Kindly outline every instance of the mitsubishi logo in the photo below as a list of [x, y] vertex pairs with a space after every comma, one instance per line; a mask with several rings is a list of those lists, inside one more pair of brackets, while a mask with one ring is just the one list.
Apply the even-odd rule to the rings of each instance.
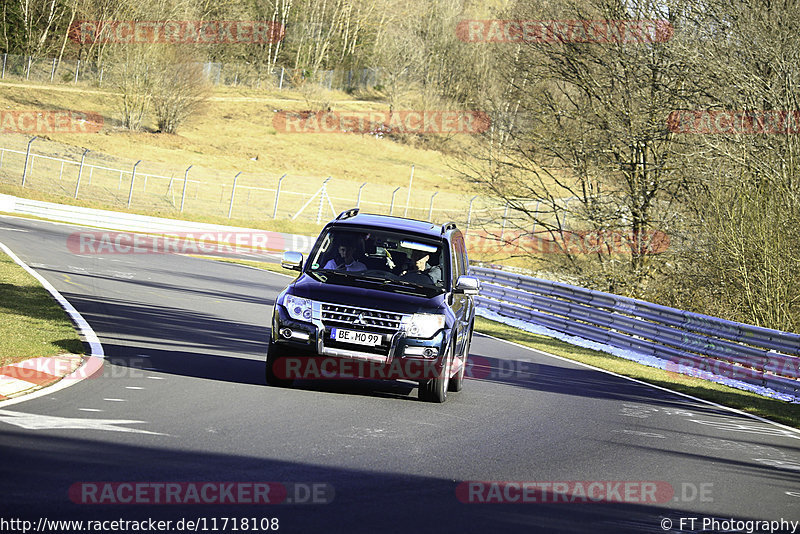
[[363, 313], [360, 313], [354, 321], [353, 324], [357, 325], [358, 324], [366, 324], [364, 320], [364, 316]]

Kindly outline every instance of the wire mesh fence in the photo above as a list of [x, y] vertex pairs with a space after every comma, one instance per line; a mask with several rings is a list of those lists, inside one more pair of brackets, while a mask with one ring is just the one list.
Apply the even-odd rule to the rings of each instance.
[[484, 226], [488, 222], [499, 228], [507, 210], [486, 198], [450, 191], [430, 191], [387, 184], [339, 179], [335, 177], [312, 177], [289, 174], [259, 175], [226, 172], [201, 166], [182, 168], [168, 167], [154, 162], [125, 160], [43, 141], [46, 151], [36, 150], [36, 142], [19, 139], [0, 148], [0, 183], [12, 184], [43, 193], [87, 200], [113, 208], [125, 208], [162, 215], [179, 214], [202, 217], [224, 217], [245, 221], [260, 221], [266, 219], [284, 219], [322, 224], [343, 210], [356, 206], [367, 212], [400, 216], [439, 223], [453, 220], [463, 228]]
[[[294, 69], [246, 63], [203, 62], [202, 71], [207, 80], [213, 85], [244, 86], [255, 88], [290, 89], [302, 82], [311, 82], [325, 88], [340, 90], [366, 89], [381, 84], [383, 77], [381, 68], [319, 70], [313, 73], [303, 69]], [[61, 60], [49, 57], [37, 58], [30, 56], [10, 54], [1, 54], [0, 79], [34, 81], [39, 82], [85, 84], [101, 87], [115, 84], [124, 69], [111, 63], [100, 64], [77, 59]]]

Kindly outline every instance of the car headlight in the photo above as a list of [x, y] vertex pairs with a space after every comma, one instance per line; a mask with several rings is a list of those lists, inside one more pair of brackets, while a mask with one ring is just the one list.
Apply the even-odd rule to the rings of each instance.
[[403, 322], [404, 329], [409, 337], [428, 338], [432, 337], [436, 332], [444, 327], [445, 323], [445, 316], [442, 314], [415, 314], [405, 318]]
[[290, 317], [296, 320], [311, 322], [312, 317], [312, 301], [308, 299], [298, 297], [291, 295], [285, 295], [283, 303], [287, 310]]

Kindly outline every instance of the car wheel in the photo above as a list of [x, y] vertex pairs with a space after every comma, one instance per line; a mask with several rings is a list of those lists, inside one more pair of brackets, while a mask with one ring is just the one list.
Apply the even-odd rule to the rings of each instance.
[[292, 387], [294, 380], [282, 378], [276, 375], [275, 371], [276, 365], [285, 355], [284, 348], [274, 342], [270, 341], [266, 361], [266, 381], [267, 385], [278, 387]]
[[450, 380], [448, 390], [452, 392], [460, 392], [463, 388], [463, 382], [470, 349], [472, 334], [472, 328], [471, 328], [462, 353], [462, 366], [456, 375]]
[[452, 342], [447, 358], [440, 375], [436, 378], [420, 382], [419, 387], [419, 399], [426, 401], [438, 403], [442, 403], [446, 401], [448, 388], [450, 380], [450, 371], [452, 366], [455, 346]]

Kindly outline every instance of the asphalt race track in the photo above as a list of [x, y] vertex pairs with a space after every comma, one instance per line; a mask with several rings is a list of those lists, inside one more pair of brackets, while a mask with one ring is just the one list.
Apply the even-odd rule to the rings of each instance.
[[[205, 519], [197, 531], [222, 531], [222, 522], [251, 518], [255, 526], [277, 517], [280, 532], [699, 532], [706, 520], [800, 520], [800, 433], [478, 334], [472, 343], [473, 378], [441, 405], [418, 402], [415, 384], [365, 380], [302, 381], [292, 390], [264, 385], [264, 358], [273, 299], [290, 278], [236, 265], [168, 254], [75, 255], [67, 249], [67, 238], [77, 227], [0, 216], [0, 240], [47, 279], [78, 309], [100, 337], [107, 359], [102, 373], [62, 390], [6, 407], [0, 403], [0, 517], [33, 520], [137, 520], [150, 518], [173, 521]], [[290, 490], [281, 504], [205, 504], [81, 503], [74, 489], [84, 483], [279, 483]], [[624, 483], [648, 481], [659, 487], [659, 498], [561, 502], [557, 490], [544, 502], [467, 502], [464, 481]], [[310, 500], [308, 488], [320, 490]], [[475, 492], [473, 501], [490, 494]]]

